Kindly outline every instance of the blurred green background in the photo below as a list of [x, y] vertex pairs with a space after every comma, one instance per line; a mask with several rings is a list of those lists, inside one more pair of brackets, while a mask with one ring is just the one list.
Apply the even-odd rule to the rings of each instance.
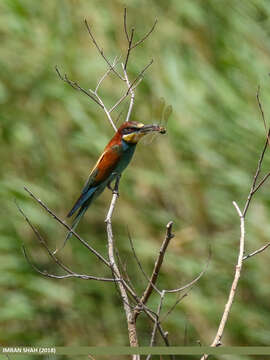
[[[61, 274], [41, 248], [14, 204], [16, 199], [53, 248], [62, 243], [65, 232], [22, 190], [25, 184], [60, 216], [65, 218], [96, 160], [114, 132], [100, 109], [86, 97], [59, 80], [54, 70], [55, 64], [86, 88], [93, 88], [107, 66], [93, 47], [83, 23], [84, 17], [88, 19], [99, 42], [110, 59], [123, 53], [126, 45], [122, 20], [124, 6], [128, 6], [128, 24], [136, 26], [135, 39], [141, 37], [158, 17], [157, 29], [143, 46], [135, 50], [130, 59], [129, 72], [131, 79], [153, 57], [154, 63], [137, 90], [132, 119], [149, 123], [156, 122], [155, 109], [158, 98], [163, 97], [175, 109], [169, 121], [167, 135], [157, 137], [153, 143], [138, 145], [132, 164], [121, 179], [120, 197], [113, 219], [113, 227], [118, 248], [139, 293], [143, 291], [145, 282], [133, 259], [127, 236], [129, 230], [144, 268], [150, 274], [169, 220], [173, 220], [175, 236], [169, 248], [159, 281], [159, 287], [173, 288], [189, 282], [203, 269], [207, 260], [209, 245], [212, 250], [212, 259], [205, 275], [167, 319], [164, 326], [169, 332], [172, 345], [198, 345], [198, 340], [204, 345], [210, 344], [216, 331], [229, 291], [237, 258], [239, 239], [239, 219], [232, 205], [233, 199], [243, 208], [264, 141], [265, 131], [256, 102], [256, 89], [260, 83], [265, 114], [269, 120], [270, 71], [270, 2], [261, 0], [239, 1], [142, 0], [122, 1], [48, 0], [44, 2], [32, 0], [2, 0], [0, 4], [0, 104], [1, 215], [0, 228], [0, 309], [1, 345], [21, 344], [70, 346], [81, 345], [128, 345], [126, 325], [120, 300], [114, 285], [73, 279], [57, 280], [43, 278], [32, 270], [22, 255], [21, 244], [25, 243], [33, 259], [40, 267], [56, 274]], [[222, 342], [227, 345], [269, 345], [270, 334], [269, 283], [269, 250], [245, 262], [237, 294]], [[268, 182], [256, 196], [247, 214], [246, 235], [246, 251], [251, 252], [270, 240], [270, 206], [269, 187]], [[107, 251], [104, 219], [111, 197], [110, 191], [106, 191], [88, 211], [78, 230], [81, 235], [106, 256]], [[61, 259], [77, 272], [104, 275], [110, 274], [73, 238], [60, 255]], [[104, 82], [100, 92], [106, 104], [112, 104], [122, 95], [123, 85], [113, 76]], [[140, 345], [148, 345], [151, 326], [143, 315], [138, 323]], [[168, 294], [163, 310], [167, 311], [177, 298]], [[149, 304], [156, 309], [158, 299], [154, 295]], [[270, 160], [267, 154], [263, 171], [269, 170]], [[114, 116], [128, 109], [125, 103]]]

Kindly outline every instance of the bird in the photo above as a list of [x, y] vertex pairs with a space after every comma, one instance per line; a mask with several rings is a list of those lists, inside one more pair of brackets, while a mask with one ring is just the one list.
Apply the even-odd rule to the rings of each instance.
[[[89, 207], [92, 203], [105, 189], [107, 187], [112, 190], [110, 184], [115, 180], [119, 178], [132, 159], [138, 141], [147, 134], [153, 132], [157, 132], [162, 134], [166, 133], [166, 129], [162, 126], [153, 124], [149, 125], [146, 125], [140, 122], [130, 121], [126, 121], [120, 126], [115, 134], [109, 142], [93, 168], [83, 188], [79, 197], [67, 215], [67, 217], [71, 217], [76, 213], [72, 223], [71, 228], [74, 231], [78, 224]], [[71, 237], [72, 232], [69, 232], [64, 243]]]

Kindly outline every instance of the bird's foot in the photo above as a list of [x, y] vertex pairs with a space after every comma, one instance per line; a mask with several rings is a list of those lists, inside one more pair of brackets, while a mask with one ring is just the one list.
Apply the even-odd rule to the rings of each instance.
[[107, 188], [113, 192], [114, 190], [111, 186], [112, 181], [111, 181], [107, 184]]
[[111, 186], [113, 181], [114, 181], [114, 180], [110, 181], [107, 185], [107, 186], [112, 192], [112, 193], [117, 195], [118, 197], [119, 195], [119, 183], [121, 175], [119, 174], [117, 174], [115, 179], [115, 182], [114, 187]]

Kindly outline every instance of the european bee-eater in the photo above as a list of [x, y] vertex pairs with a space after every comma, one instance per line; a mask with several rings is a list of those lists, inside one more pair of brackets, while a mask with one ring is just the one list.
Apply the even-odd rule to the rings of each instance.
[[[134, 153], [138, 141], [145, 135], [151, 132], [165, 133], [166, 132], [165, 128], [158, 125], [146, 125], [145, 124], [131, 121], [123, 123], [105, 148], [91, 172], [89, 177], [82, 191], [80, 196], [70, 211], [67, 216], [70, 217], [78, 210], [72, 224], [73, 231], [94, 199], [98, 197], [110, 183], [120, 175], [130, 162]], [[71, 234], [68, 234], [68, 239]]]

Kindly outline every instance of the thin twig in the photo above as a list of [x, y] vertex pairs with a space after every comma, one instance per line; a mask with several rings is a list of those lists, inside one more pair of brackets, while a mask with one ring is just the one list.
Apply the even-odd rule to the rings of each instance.
[[[93, 100], [97, 104], [103, 109], [108, 119], [115, 131], [117, 131], [117, 129], [106, 107], [100, 97], [98, 96], [97, 91], [101, 83], [109, 73], [111, 70], [111, 68], [105, 73], [99, 81], [97, 85], [96, 90], [94, 91], [90, 89], [88, 91], [80, 86], [78, 83], [73, 81], [68, 78], [66, 74], [63, 77], [60, 72], [57, 66], [55, 68], [58, 75], [61, 80], [67, 83], [76, 90], [80, 90]], [[112, 66], [115, 66], [115, 62], [114, 62]]]
[[[269, 145], [270, 127], [266, 134], [266, 140], [263, 149], [259, 158], [257, 167], [253, 180], [247, 200], [243, 211], [243, 216], [244, 218], [246, 214], [250, 204], [252, 197], [255, 193], [263, 184], [268, 178], [270, 175], [270, 173], [266, 175], [265, 176], [256, 187], [257, 180], [261, 170], [262, 164], [267, 147], [268, 143]], [[263, 120], [265, 128], [266, 130], [266, 123], [264, 115], [264, 113], [260, 99], [260, 88], [258, 85], [258, 89], [256, 95], [257, 102], [261, 113], [261, 116]]]
[[118, 107], [128, 96], [131, 92], [131, 88], [133, 91], [139, 84], [140, 83], [145, 72], [153, 63], [153, 58], [141, 71], [137, 76], [133, 82], [131, 83], [126, 92], [111, 108], [108, 112], [110, 113]]
[[137, 76], [130, 85], [130, 89], [134, 88], [133, 87], [133, 85], [135, 85], [138, 80], [142, 77], [147, 69], [153, 64], [154, 60], [152, 58], [149, 63], [145, 66]]
[[[159, 251], [159, 254], [154, 266], [154, 268], [149, 282], [140, 300], [140, 303], [145, 304], [149, 298], [154, 288], [153, 288], [152, 284], [156, 283], [161, 266], [162, 265], [165, 253], [170, 241], [174, 236], [174, 234], [172, 234], [172, 230], [173, 222], [171, 221], [167, 224], [166, 229], [166, 235], [164, 240]], [[135, 318], [136, 319], [140, 312], [140, 311], [139, 307], [137, 311], [135, 310], [134, 316]]]
[[128, 69], [127, 68], [127, 66], [130, 54], [132, 47], [132, 43], [134, 35], [134, 33], [135, 29], [133, 28], [131, 29], [131, 33], [128, 43], [128, 48], [126, 57], [124, 65], [124, 70]]
[[243, 257], [243, 260], [247, 260], [247, 259], [260, 253], [267, 249], [270, 245], [270, 242], [268, 243], [257, 250]]
[[[135, 289], [128, 274], [127, 270], [127, 266], [126, 261], [124, 264], [120, 256], [120, 254], [117, 248], [115, 248], [115, 251], [119, 266], [120, 273], [122, 274], [122, 278], [126, 281], [133, 290], [135, 293]], [[120, 269], [121, 267], [121, 271]]]
[[210, 249], [207, 261], [205, 267], [197, 277], [192, 280], [192, 281], [185, 285], [179, 288], [168, 290], [164, 290], [166, 294], [167, 293], [175, 293], [180, 292], [194, 285], [204, 274], [208, 268], [210, 262], [211, 256], [211, 251]]
[[97, 93], [89, 89], [90, 92], [94, 94], [97, 98], [100, 104], [101, 104], [104, 111], [110, 123], [115, 131], [116, 133], [117, 131], [117, 129], [114, 123], [114, 122], [111, 117], [110, 113], [107, 109], [105, 105], [102, 100]]
[[259, 84], [257, 90], [256, 94], [257, 104], [258, 104], [261, 115], [263, 121], [266, 134], [267, 136], [267, 127], [264, 113], [262, 105], [260, 99], [260, 86]]
[[132, 49], [133, 49], [145, 41], [150, 35], [154, 30], [156, 25], [158, 21], [158, 19], [155, 19], [153, 26], [151, 28], [145, 36], [140, 40], [135, 43], [131, 48]]
[[127, 40], [129, 43], [129, 37], [127, 29], [127, 8], [124, 8], [124, 29]]
[[133, 89], [131, 85], [130, 84], [126, 70], [126, 69], [122, 63], [122, 65], [124, 74], [128, 89], [130, 88], [130, 91], [131, 95], [129, 107], [128, 112], [126, 118], [126, 122], [128, 122], [129, 121], [132, 110], [134, 103], [135, 94]]
[[[48, 277], [51, 277], [60, 279], [72, 277], [75, 277], [88, 280], [105, 281], [118, 281], [120, 280], [115, 278], [113, 279], [109, 278], [99, 277], [76, 273], [70, 269], [58, 259], [55, 255], [49, 248], [46, 242], [41, 235], [35, 226], [33, 225], [20, 206], [15, 202], [18, 209], [30, 227], [41, 244], [55, 263], [66, 272], [70, 275], [66, 275], [60, 276], [48, 274], [48, 272], [47, 272], [39, 270], [37, 271]], [[27, 255], [26, 250], [24, 245], [23, 247], [23, 252], [25, 256], [26, 259], [35, 270], [37, 270], [37, 267], [33, 265], [33, 263], [29, 261], [29, 257]]]
[[188, 294], [191, 290], [193, 288], [189, 288], [186, 293], [182, 294], [183, 295], [179, 294], [178, 297], [178, 298], [175, 302], [167, 312], [167, 313], [163, 315], [162, 320], [161, 318], [160, 323], [164, 322], [164, 321], [172, 312], [181, 300], [188, 296]]
[[[262, 164], [267, 147], [268, 143], [268, 139], [270, 134], [270, 129], [269, 129], [265, 143], [263, 149], [259, 158], [257, 167], [253, 180], [249, 194], [243, 211], [243, 216], [245, 217], [246, 214], [250, 204], [252, 197], [257, 190], [259, 189], [257, 188], [256, 187], [256, 183], [261, 170]], [[264, 182], [266, 180], [265, 178]], [[262, 184], [259, 186], [260, 187]], [[254, 191], [255, 189], [255, 192]]]
[[70, 85], [70, 86], [76, 90], [78, 90], [82, 92], [90, 98], [98, 105], [101, 107], [103, 107], [102, 106], [96, 98], [92, 95], [85, 89], [81, 87], [78, 83], [71, 80], [70, 80], [66, 74], [65, 73], [63, 77], [61, 73], [56, 64], [55, 69], [57, 73], [59, 78], [63, 81]]
[[97, 93], [99, 88], [101, 84], [109, 74], [112, 70], [113, 67], [114, 69], [117, 64], [118, 58], [117, 56], [116, 56], [112, 64], [112, 68], [109, 68], [101, 78], [98, 82], [94, 92]]
[[[157, 315], [156, 322], [154, 324], [152, 334], [151, 336], [150, 347], [153, 347], [155, 343], [155, 339], [157, 330], [157, 325], [159, 321], [160, 317], [161, 310], [165, 294], [165, 293], [163, 290], [161, 293], [160, 299], [157, 310]], [[145, 360], [150, 360], [152, 355], [150, 353]]]
[[92, 33], [89, 25], [86, 19], [85, 18], [84, 22], [90, 36], [96, 48], [109, 67], [118, 77], [120, 79], [124, 81], [124, 79], [114, 68], [104, 54], [103, 50], [100, 48], [95, 39], [95, 38]]
[[154, 285], [156, 284], [151, 283], [151, 280], [147, 275], [143, 268], [141, 263], [139, 259], [135, 250], [133, 242], [129, 232], [128, 230], [128, 236], [131, 248], [135, 259], [138, 265], [138, 266], [146, 280], [147, 280], [147, 283], [150, 283], [158, 294], [161, 295], [161, 291]]
[[[233, 301], [235, 296], [238, 283], [240, 278], [243, 261], [244, 252], [245, 238], [245, 221], [244, 216], [238, 206], [236, 202], [233, 202], [234, 207], [235, 207], [237, 212], [240, 219], [240, 234], [239, 249], [238, 260], [235, 269], [235, 273], [231, 288], [227, 302], [225, 306], [224, 310], [219, 326], [218, 330], [214, 339], [210, 346], [212, 347], [221, 346], [221, 341], [226, 323], [232, 306]], [[208, 354], [204, 354], [200, 360], [205, 360], [208, 358]]]
[[99, 277], [99, 278], [93, 276], [89, 276], [84, 274], [71, 273], [63, 275], [56, 275], [49, 273], [45, 270], [43, 271], [39, 269], [36, 265], [34, 265], [27, 254], [27, 252], [25, 246], [23, 245], [22, 247], [23, 253], [27, 261], [34, 270], [39, 273], [46, 277], [58, 279], [74, 278], [78, 278], [86, 280], [94, 280], [108, 282], [114, 282], [121, 281], [120, 279], [104, 278]]
[[254, 195], [257, 191], [266, 181], [269, 177], [270, 176], [270, 172], [268, 173], [267, 173], [259, 183], [254, 189], [252, 192], [252, 195]]
[[84, 240], [68, 225], [62, 220], [51, 210], [41, 201], [43, 200], [38, 199], [28, 188], [24, 186], [25, 191], [36, 201], [44, 208], [46, 212], [50, 214], [55, 220], [71, 232], [85, 247], [97, 257], [107, 266], [110, 268], [110, 263], [100, 254], [93, 248]]

